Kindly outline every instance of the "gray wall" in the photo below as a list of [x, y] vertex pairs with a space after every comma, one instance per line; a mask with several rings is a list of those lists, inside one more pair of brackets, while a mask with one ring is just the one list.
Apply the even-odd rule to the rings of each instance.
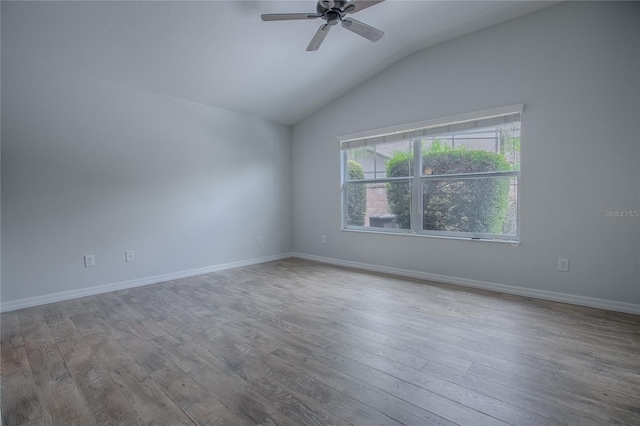
[[[640, 122], [640, 20], [639, 3], [567, 2], [413, 54], [293, 127], [292, 146], [293, 202], [293, 251], [302, 253], [525, 288], [640, 304], [639, 262], [640, 219], [636, 217], [606, 218], [604, 210], [639, 210]], [[496, 107], [525, 102], [522, 129], [522, 245], [504, 244], [340, 231], [340, 183], [338, 135]], [[556, 270], [558, 257], [570, 258], [570, 273]], [[326, 245], [320, 244], [322, 233], [328, 237]]]
[[[25, 298], [290, 252], [290, 224], [290, 128], [248, 116], [91, 79], [4, 56], [2, 66], [2, 303]], [[83, 255], [95, 253], [97, 266], [84, 269]], [[135, 250], [136, 262], [124, 263], [124, 250]], [[264, 236], [262, 246], [256, 243], [257, 234]]]
[[[2, 302], [290, 252], [291, 248], [297, 252], [449, 276], [640, 304], [639, 262], [640, 219], [606, 217], [603, 211], [640, 209], [640, 41], [639, 3], [570, 2], [416, 53], [294, 126], [291, 142], [289, 128], [263, 120], [83, 77], [75, 74], [2, 56], [2, 153], [1, 160]], [[341, 232], [338, 135], [522, 102], [527, 106], [523, 117], [522, 244], [516, 247], [506, 244]], [[558, 256], [570, 258], [570, 273], [555, 271]], [[97, 267], [83, 268], [83, 254], [96, 254]], [[125, 249], [136, 250], [136, 262], [124, 263]], [[256, 235], [263, 234], [263, 245], [256, 245]], [[327, 245], [320, 244], [320, 235], [327, 235]]]

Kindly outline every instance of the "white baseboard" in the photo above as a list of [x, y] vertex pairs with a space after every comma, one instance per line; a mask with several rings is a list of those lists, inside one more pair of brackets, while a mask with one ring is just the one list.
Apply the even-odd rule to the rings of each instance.
[[469, 287], [522, 296], [597, 308], [614, 311], [640, 315], [640, 305], [603, 299], [594, 298], [549, 291], [532, 289], [482, 281], [416, 271], [331, 258], [294, 252], [257, 258], [200, 268], [96, 286], [88, 288], [67, 291], [0, 303], [0, 312], [6, 312], [66, 300], [169, 281], [224, 270], [247, 266], [294, 257], [318, 262], [395, 275]]
[[281, 254], [257, 258], [182, 271], [137, 279], [107, 284], [80, 289], [60, 292], [51, 294], [4, 302], [0, 303], [0, 312], [6, 312], [61, 301], [94, 295], [119, 290], [159, 283], [213, 272], [258, 264], [292, 257], [290, 252]]
[[640, 315], [640, 304], [636, 304], [562, 293], [550, 291], [519, 287], [489, 282], [409, 270], [363, 263], [293, 252], [291, 256], [297, 258], [353, 268], [437, 282], [457, 285], [534, 298], [577, 305], [633, 314]]

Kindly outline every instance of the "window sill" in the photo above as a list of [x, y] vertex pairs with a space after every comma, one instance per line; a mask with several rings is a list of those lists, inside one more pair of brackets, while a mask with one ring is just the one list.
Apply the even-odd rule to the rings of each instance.
[[459, 236], [432, 235], [428, 234], [421, 234], [410, 231], [379, 231], [354, 228], [342, 228], [341, 231], [345, 232], [349, 232], [384, 235], [394, 235], [412, 237], [432, 238], [437, 239], [455, 240], [466, 241], [510, 244], [514, 246], [520, 245], [521, 241], [517, 240], [496, 239], [484, 238], [475, 238]]

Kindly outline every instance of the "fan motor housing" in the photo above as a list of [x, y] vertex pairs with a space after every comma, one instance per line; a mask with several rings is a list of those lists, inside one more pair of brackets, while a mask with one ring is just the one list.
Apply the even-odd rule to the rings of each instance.
[[341, 11], [342, 7], [348, 2], [345, 0], [334, 0], [334, 5], [333, 9], [329, 9], [325, 7], [319, 2], [318, 2], [316, 6], [316, 10], [317, 14], [324, 17], [327, 13], [327, 12], [334, 11], [340, 15], [341, 16], [342, 15]]
[[340, 13], [332, 11], [330, 11], [326, 13], [325, 17], [324, 17], [329, 25], [335, 25], [340, 21], [341, 15]]

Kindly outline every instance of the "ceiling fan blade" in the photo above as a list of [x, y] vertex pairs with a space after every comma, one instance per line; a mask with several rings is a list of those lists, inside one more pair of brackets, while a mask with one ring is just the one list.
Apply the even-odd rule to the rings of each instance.
[[261, 17], [263, 21], [270, 21], [291, 20], [301, 20], [314, 19], [319, 18], [319, 15], [311, 13], [284, 13], [282, 14], [262, 14]]
[[343, 5], [343, 10], [347, 13], [355, 13], [362, 10], [375, 5], [384, 1], [385, 0], [353, 0], [344, 6]]
[[332, 25], [324, 24], [319, 27], [313, 38], [306, 49], [306, 51], [317, 51], [320, 46], [324, 40], [328, 33]]
[[342, 20], [342, 26], [346, 29], [355, 33], [371, 41], [375, 42], [379, 40], [384, 34], [384, 32], [361, 22], [352, 18]]

